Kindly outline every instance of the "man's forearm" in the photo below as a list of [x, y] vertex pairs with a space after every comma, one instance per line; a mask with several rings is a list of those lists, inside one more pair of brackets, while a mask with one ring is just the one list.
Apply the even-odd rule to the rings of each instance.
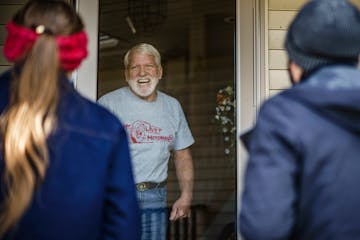
[[193, 192], [194, 170], [193, 163], [190, 148], [186, 148], [186, 149], [175, 151], [174, 158], [176, 170], [177, 175], [181, 191], [181, 197], [186, 199], [189, 201], [193, 200], [192, 199]]

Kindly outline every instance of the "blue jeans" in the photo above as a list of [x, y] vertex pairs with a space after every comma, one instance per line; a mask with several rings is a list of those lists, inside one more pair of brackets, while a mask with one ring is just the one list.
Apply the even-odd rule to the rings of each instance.
[[156, 188], [144, 191], [137, 191], [137, 194], [141, 210], [142, 224], [142, 240], [166, 240], [167, 220], [167, 215], [166, 196], [167, 192], [165, 187], [160, 188]]

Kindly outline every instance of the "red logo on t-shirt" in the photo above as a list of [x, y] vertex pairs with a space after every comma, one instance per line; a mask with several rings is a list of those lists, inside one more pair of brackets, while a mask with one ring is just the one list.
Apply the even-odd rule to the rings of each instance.
[[151, 124], [145, 121], [141, 121], [140, 120], [136, 121], [131, 124], [125, 124], [125, 126], [129, 133], [132, 143], [144, 143], [165, 142], [172, 142], [173, 140], [173, 135], [165, 136], [164, 136], [160, 134], [162, 130], [162, 129]]

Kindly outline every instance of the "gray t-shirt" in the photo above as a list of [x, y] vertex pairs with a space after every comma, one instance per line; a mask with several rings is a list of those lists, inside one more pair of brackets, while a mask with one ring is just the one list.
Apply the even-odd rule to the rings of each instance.
[[123, 87], [105, 95], [98, 100], [99, 103], [107, 108], [119, 118], [125, 127], [128, 134], [135, 178], [136, 183], [147, 181], [159, 182], [163, 181], [167, 178], [168, 166], [168, 162], [171, 150], [180, 150], [189, 147], [194, 143], [194, 139], [189, 128], [184, 114], [180, 104], [176, 99], [157, 90], [157, 96], [156, 100], [152, 102], [148, 102], [138, 97], [127, 87]]

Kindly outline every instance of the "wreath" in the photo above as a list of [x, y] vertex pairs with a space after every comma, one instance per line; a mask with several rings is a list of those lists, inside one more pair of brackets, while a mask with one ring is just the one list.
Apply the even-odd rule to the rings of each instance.
[[235, 121], [235, 113], [236, 103], [234, 94], [234, 90], [232, 86], [227, 86], [219, 90], [217, 94], [217, 105], [215, 109], [216, 111], [215, 117], [215, 121], [219, 128], [219, 130], [223, 136], [223, 140], [225, 145], [224, 153], [230, 157], [234, 152], [234, 148], [236, 139], [235, 136], [236, 132]]

